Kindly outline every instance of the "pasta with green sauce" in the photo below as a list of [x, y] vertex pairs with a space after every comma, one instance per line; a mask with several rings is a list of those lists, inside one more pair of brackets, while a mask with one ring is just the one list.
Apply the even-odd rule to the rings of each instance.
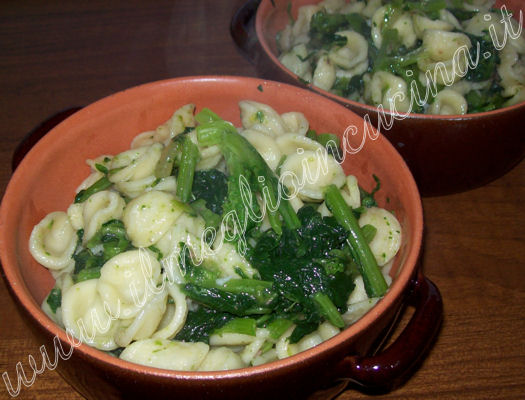
[[314, 132], [301, 112], [279, 113], [268, 105], [245, 99], [239, 103], [242, 126], [238, 128], [205, 107], [197, 113], [192, 103], [178, 108], [170, 119], [153, 130], [136, 135], [130, 149], [115, 155], [103, 155], [87, 161], [92, 173], [81, 183], [68, 210], [50, 212], [34, 227], [29, 242], [30, 253], [55, 277], [55, 285], [41, 306], [48, 316], [80, 341], [133, 363], [175, 370], [224, 370], [253, 366], [287, 357], [322, 343], [359, 319], [385, 294], [392, 280], [388, 273], [401, 243], [401, 227], [394, 214], [378, 206], [373, 196], [381, 183], [369, 192], [359, 186], [356, 176], [345, 174], [339, 162], [340, 149], [336, 135]]
[[277, 36], [280, 62], [304, 82], [351, 100], [400, 112], [453, 115], [489, 111], [525, 101], [525, 38], [521, 35], [522, 27], [506, 8], [494, 8], [492, 0], [428, 0], [424, 1], [406, 0], [325, 0], [300, 7], [297, 14]]

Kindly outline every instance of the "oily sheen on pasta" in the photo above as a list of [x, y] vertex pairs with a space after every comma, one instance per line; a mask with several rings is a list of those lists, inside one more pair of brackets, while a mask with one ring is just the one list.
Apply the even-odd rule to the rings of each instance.
[[[335, 133], [314, 131], [303, 113], [291, 109], [279, 112], [268, 105], [248, 99], [238, 103], [242, 125], [237, 127], [205, 107], [199, 110], [192, 104], [181, 105], [167, 121], [135, 136], [130, 149], [114, 155], [104, 154], [86, 161], [92, 171], [80, 185], [67, 211], [51, 211], [34, 225], [28, 244], [34, 259], [51, 272], [56, 283], [41, 306], [46, 314], [76, 339], [129, 362], [173, 370], [207, 371], [235, 369], [258, 365], [294, 355], [331, 338], [365, 314], [385, 294], [391, 281], [389, 271], [402, 242], [401, 226], [394, 214], [379, 206], [373, 197], [377, 188], [362, 188], [354, 175], [346, 175], [339, 163], [344, 151]], [[442, 97], [442, 107], [454, 107], [454, 98]], [[305, 9], [300, 18], [310, 19], [312, 9]], [[356, 48], [348, 48], [348, 52], [361, 51], [362, 43], [356, 42]], [[343, 61], [346, 50], [331, 56]], [[294, 29], [304, 33], [304, 27]]]
[[288, 24], [278, 33], [276, 38], [280, 62], [302, 81], [348, 99], [402, 113], [411, 112], [444, 115], [456, 115], [488, 111], [525, 101], [525, 40], [519, 20], [523, 15], [514, 15], [506, 7], [496, 8], [493, 0], [477, 1], [430, 0], [422, 2], [415, 0], [312, 0], [310, 4], [299, 7], [295, 18], [291, 13]]

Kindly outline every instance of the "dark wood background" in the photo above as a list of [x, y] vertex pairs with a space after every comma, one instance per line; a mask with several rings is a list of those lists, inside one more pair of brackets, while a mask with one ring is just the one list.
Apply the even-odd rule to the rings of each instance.
[[[3, 0], [0, 4], [0, 187], [3, 194], [10, 177], [12, 152], [26, 134], [45, 119], [70, 107], [86, 105], [111, 93], [142, 83], [173, 77], [207, 74], [222, 74], [255, 76], [255, 69], [237, 50], [230, 36], [229, 25], [232, 15], [242, 4], [240, 0], [105, 1], [38, 1]], [[420, 367], [403, 386], [379, 398], [393, 399], [516, 399], [525, 397], [525, 213], [525, 163], [523, 162], [506, 175], [484, 187], [463, 193], [423, 200], [425, 216], [424, 273], [440, 287], [444, 302], [444, 321], [438, 340]], [[2, 281], [0, 288], [0, 373], [6, 371], [14, 380], [17, 361], [28, 367], [28, 355], [38, 356], [40, 344], [32, 339]], [[19, 399], [80, 399], [79, 395], [54, 371], [44, 371], [29, 388], [22, 387]], [[351, 387], [337, 399], [365, 399], [370, 396]], [[0, 398], [10, 398], [4, 384], [0, 380]], [[332, 398], [338, 391], [333, 391], [318, 398]]]

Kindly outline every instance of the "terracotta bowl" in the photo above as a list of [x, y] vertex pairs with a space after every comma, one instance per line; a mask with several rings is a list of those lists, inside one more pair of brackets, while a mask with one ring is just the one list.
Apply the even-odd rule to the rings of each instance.
[[[521, 119], [525, 109], [525, 102], [513, 106], [488, 112], [463, 115], [439, 116], [412, 113], [409, 117], [392, 119], [393, 115], [387, 111], [384, 116], [381, 131], [402, 155], [414, 175], [420, 191], [423, 196], [443, 195], [467, 190], [483, 185], [504, 174], [523, 159], [525, 155], [525, 143], [523, 139]], [[256, 66], [258, 75], [265, 78], [278, 80], [310, 89], [342, 104], [362, 117], [368, 115], [374, 126], [378, 127], [378, 108], [346, 99], [311, 85], [306, 85], [294, 74], [279, 62], [276, 41], [276, 33], [283, 29], [289, 21], [288, 4], [292, 4], [291, 13], [296, 17], [299, 6], [317, 3], [320, 0], [252, 0], [246, 2], [232, 18], [231, 31], [234, 40], [242, 51]], [[517, 17], [524, 6], [522, 0], [507, 0], [503, 2]], [[385, 120], [392, 125], [391, 129], [385, 129]], [[496, 5], [501, 6], [502, 2], [498, 1]]]
[[[41, 311], [40, 304], [54, 284], [49, 272], [34, 261], [28, 250], [28, 239], [33, 226], [48, 213], [55, 210], [65, 210], [74, 197], [75, 188], [90, 172], [84, 160], [102, 154], [115, 154], [129, 148], [131, 139], [140, 132], [154, 128], [169, 118], [175, 109], [186, 103], [195, 103], [198, 109], [207, 106], [227, 120], [240, 124], [237, 102], [242, 99], [251, 99], [272, 105], [278, 112], [302, 111], [314, 129], [342, 134], [348, 126], [353, 125], [362, 133], [364, 121], [346, 108], [312, 92], [297, 87], [260, 79], [210, 76], [182, 78], [157, 82], [136, 87], [105, 98], [80, 110], [56, 126], [31, 149], [15, 171], [5, 193], [0, 210], [0, 250], [2, 266], [9, 289], [39, 341], [51, 353], [60, 343], [66, 356], [58, 362], [58, 372], [83, 396], [94, 399], [125, 398], [196, 398], [219, 399], [277, 397], [297, 398], [339, 378], [348, 378], [368, 387], [391, 388], [413, 367], [425, 352], [438, 329], [442, 314], [441, 298], [437, 289], [418, 269], [423, 227], [421, 202], [413, 177], [403, 160], [387, 140], [381, 136], [367, 142], [361, 151], [346, 158], [343, 169], [356, 175], [362, 185], [370, 190], [374, 185], [372, 173], [381, 178], [382, 186], [377, 198], [381, 205], [395, 212], [403, 227], [403, 243], [392, 272], [393, 284], [383, 299], [359, 321], [335, 337], [312, 349], [286, 359], [260, 366], [223, 372], [184, 372], [156, 369], [126, 362], [86, 345], [73, 345], [64, 332]], [[414, 303], [416, 311], [407, 327], [392, 345], [375, 356], [371, 356], [391, 326], [402, 306]], [[359, 143], [357, 136], [349, 139], [354, 147]]]

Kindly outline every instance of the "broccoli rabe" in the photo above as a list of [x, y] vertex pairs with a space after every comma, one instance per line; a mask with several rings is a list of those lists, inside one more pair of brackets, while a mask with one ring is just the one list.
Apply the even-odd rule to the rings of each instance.
[[228, 189], [226, 199], [223, 205], [223, 216], [233, 212], [238, 219], [244, 234], [258, 225], [257, 219], [253, 217], [262, 214], [256, 199], [257, 194], [263, 197], [266, 202], [266, 213], [273, 229], [276, 233], [281, 233], [283, 224], [291, 229], [299, 226], [299, 221], [295, 212], [288, 201], [282, 195], [284, 190], [274, 173], [268, 166], [262, 157], [252, 145], [242, 136], [238, 133], [233, 125], [221, 119], [211, 111], [206, 109], [196, 116], [197, 121], [205, 121], [196, 128], [199, 143], [204, 146], [218, 145], [225, 159], [228, 172], [228, 179], [227, 183]]
[[134, 248], [127, 236], [123, 222], [119, 220], [110, 220], [102, 225], [100, 229], [83, 246], [83, 230], [77, 231], [78, 239], [78, 243], [73, 258], [75, 262], [74, 273], [74, 280], [77, 282], [100, 277], [100, 270], [106, 261], [115, 256], [123, 252]]

